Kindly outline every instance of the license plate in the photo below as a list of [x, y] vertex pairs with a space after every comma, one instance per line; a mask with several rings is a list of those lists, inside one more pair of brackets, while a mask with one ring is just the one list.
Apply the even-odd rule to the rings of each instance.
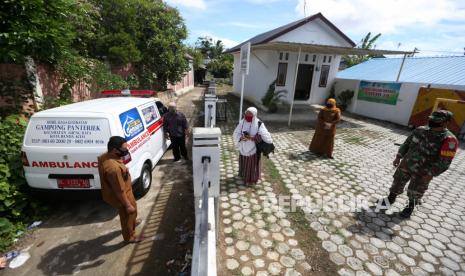
[[90, 183], [89, 179], [57, 179], [58, 188], [90, 188]]

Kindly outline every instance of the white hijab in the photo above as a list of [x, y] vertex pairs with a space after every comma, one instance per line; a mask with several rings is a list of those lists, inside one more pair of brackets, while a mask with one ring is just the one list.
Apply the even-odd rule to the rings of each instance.
[[250, 140], [246, 141], [240, 141], [241, 137], [245, 131], [252, 137], [257, 135], [257, 134], [261, 136], [261, 139], [267, 143], [272, 143], [272, 139], [271, 135], [268, 131], [263, 122], [259, 128], [258, 124], [260, 120], [257, 116], [258, 110], [254, 107], [250, 107], [245, 111], [253, 114], [253, 118], [251, 122], [246, 122], [245, 118], [241, 120], [234, 131], [233, 136], [235, 147], [239, 150], [241, 155], [246, 156], [250, 156], [256, 153], [256, 146], [255, 141]]

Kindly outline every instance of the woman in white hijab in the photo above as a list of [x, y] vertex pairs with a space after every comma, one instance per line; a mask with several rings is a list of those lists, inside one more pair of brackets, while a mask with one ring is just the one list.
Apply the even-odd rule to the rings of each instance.
[[259, 126], [260, 121], [257, 116], [257, 109], [254, 107], [249, 107], [245, 112], [244, 117], [237, 126], [233, 134], [233, 138], [235, 146], [240, 151], [239, 164], [239, 174], [247, 185], [256, 184], [261, 177], [260, 158], [257, 153], [256, 144], [257, 142], [264, 141], [267, 143], [272, 143], [272, 138], [262, 121]]

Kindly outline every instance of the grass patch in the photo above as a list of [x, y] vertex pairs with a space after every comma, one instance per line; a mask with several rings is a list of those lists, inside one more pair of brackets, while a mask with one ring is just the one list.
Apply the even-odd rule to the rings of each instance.
[[238, 234], [237, 230], [233, 228], [231, 233], [231, 237], [234, 239], [237, 239], [238, 238]]
[[343, 234], [341, 230], [341, 229], [338, 228], [336, 231], [336, 234], [340, 236], [342, 239], [343, 237], [343, 241], [345, 245], [347, 243], [346, 238]]
[[358, 145], [366, 145], [366, 142], [360, 137], [345, 137], [343, 138], [344, 142], [351, 144]]
[[[310, 226], [305, 214], [300, 207], [297, 207], [295, 211], [287, 213], [287, 218], [291, 223], [291, 228], [296, 232], [294, 239], [298, 240], [300, 248], [305, 252], [306, 260], [312, 267], [312, 274], [316, 272], [316, 275], [337, 275], [337, 267], [329, 258], [329, 254], [323, 249], [315, 231]], [[282, 195], [290, 196], [290, 192], [273, 163], [270, 159], [263, 158], [262, 162], [267, 181], [273, 184], [273, 188], [277, 196]]]

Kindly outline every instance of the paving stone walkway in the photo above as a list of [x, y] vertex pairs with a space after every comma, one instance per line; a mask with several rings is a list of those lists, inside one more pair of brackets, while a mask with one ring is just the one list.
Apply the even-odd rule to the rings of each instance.
[[[304, 211], [312, 229], [316, 231], [323, 248], [328, 251], [331, 261], [339, 265], [339, 275], [465, 275], [465, 184], [465, 155], [463, 146], [448, 171], [431, 182], [423, 203], [408, 220], [400, 220], [396, 213], [403, 209], [407, 197], [403, 195], [385, 214], [370, 211], [359, 202], [365, 200], [365, 205], [387, 195], [394, 171], [392, 163], [398, 148], [393, 143], [402, 143], [409, 132], [392, 126], [347, 118], [338, 128], [334, 159], [322, 159], [308, 152], [307, 148], [314, 131], [297, 131], [270, 127], [277, 149], [271, 159], [292, 195], [292, 201]], [[252, 190], [243, 186], [242, 181], [237, 176], [237, 153], [233, 147], [230, 134], [222, 136], [222, 150], [221, 179], [222, 191], [220, 211], [225, 237], [227, 260], [222, 260], [233, 275], [309, 275], [307, 262], [297, 240], [293, 239], [293, 227], [266, 178]], [[273, 203], [269, 207], [264, 207], [263, 200]]]
[[[286, 219], [288, 215], [279, 209], [277, 203], [267, 205], [263, 202], [269, 198], [277, 199], [270, 182], [266, 182], [266, 175], [255, 187], [246, 187], [243, 182], [238, 176], [238, 154], [234, 147], [231, 135], [223, 135], [222, 140], [221, 187], [220, 207], [222, 226], [222, 236], [224, 236], [225, 252], [226, 257], [221, 263], [231, 275], [305, 275], [305, 271], [312, 269], [305, 259], [305, 254], [299, 247], [299, 242], [294, 238], [295, 234], [290, 221]], [[231, 133], [231, 129], [224, 127], [222, 133]]]

